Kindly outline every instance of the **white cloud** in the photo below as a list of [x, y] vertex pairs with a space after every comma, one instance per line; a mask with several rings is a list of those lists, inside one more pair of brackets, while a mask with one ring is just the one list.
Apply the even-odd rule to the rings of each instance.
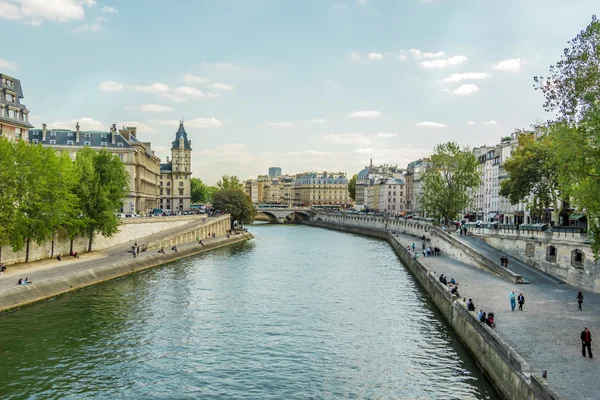
[[479, 92], [480, 91], [479, 87], [473, 84], [465, 84], [463, 85], [462, 85], [453, 92], [453, 94], [461, 96], [465, 96], [474, 94]]
[[294, 123], [292, 122], [268, 122], [263, 125], [270, 127], [285, 128], [289, 128], [294, 126]]
[[116, 123], [117, 129], [119, 129], [122, 127], [136, 127], [138, 133], [153, 133], [158, 132], [153, 128], [146, 124], [140, 122], [132, 121], [123, 121], [121, 122]]
[[[223, 122], [215, 118], [195, 118], [197, 119], [184, 120], [184, 124], [186, 128], [194, 128], [201, 129], [208, 128], [223, 127]], [[171, 126], [178, 127], [180, 122], [179, 120], [166, 120], [152, 119], [148, 122], [154, 125]]]
[[468, 60], [468, 58], [464, 56], [454, 56], [447, 59], [440, 59], [422, 62], [421, 65], [425, 68], [430, 69], [434, 69], [443, 68], [454, 65], [457, 65], [464, 62]]
[[406, 55], [401, 54], [397, 56], [398, 59], [405, 60], [408, 58]]
[[126, 107], [126, 109], [132, 109], [139, 110], [143, 112], [169, 112], [174, 111], [174, 109], [170, 107], [160, 105], [152, 104], [145, 104], [140, 106], [132, 107]]
[[409, 52], [410, 53], [416, 58], [421, 58], [422, 54], [422, 52], [420, 50], [416, 49], [410, 49]]
[[470, 125], [475, 125], [475, 122], [473, 121], [468, 121], [467, 124]]
[[177, 87], [174, 91], [176, 95], [182, 96], [193, 97], [204, 97], [204, 96], [203, 92], [195, 88], [190, 87], [186, 86], [180, 86], [182, 87]]
[[350, 145], [360, 145], [371, 144], [372, 140], [368, 137], [361, 133], [340, 133], [336, 134], [329, 134], [321, 136], [321, 139], [326, 142], [337, 144]]
[[90, 6], [95, 4], [95, 0], [9, 0], [0, 2], [0, 18], [15, 20], [21, 20], [26, 23], [32, 25], [40, 25], [43, 20], [48, 20], [62, 22], [66, 22], [72, 20], [80, 20], [84, 18], [85, 14], [84, 5]]
[[208, 97], [214, 97], [212, 98], [219, 97], [220, 97], [220, 95], [216, 93], [209, 92], [207, 93]]
[[[1, 58], [0, 59], [0, 70], [5, 70], [16, 71], [18, 68], [18, 64], [13, 62], [8, 61]], [[1, 3], [0, 6], [1, 7]], [[0, 9], [1, 12], [1, 8]]]
[[168, 85], [160, 83], [156, 83], [148, 86], [135, 85], [134, 89], [139, 92], [152, 93], [163, 93], [168, 91], [169, 89]]
[[423, 55], [424, 58], [440, 58], [444, 56], [446, 54], [443, 52], [424, 52]]
[[74, 34], [75, 33], [82, 33], [97, 32], [101, 31], [103, 27], [103, 23], [108, 20], [105, 17], [99, 16], [95, 18], [95, 22], [81, 25], [73, 29]]
[[483, 122], [483, 125], [496, 125], [497, 123], [497, 121], [493, 120], [489, 120], [491, 121]]
[[118, 13], [118, 10], [116, 8], [107, 6], [104, 6], [102, 10], [102, 12], [109, 13]]
[[88, 117], [73, 119], [68, 121], [60, 122], [47, 123], [49, 129], [68, 129], [75, 130], [75, 129], [78, 122], [81, 130], [98, 131], [106, 131], [105, 125], [100, 122]]
[[350, 61], [355, 62], [359, 62], [361, 59], [361, 57], [359, 53], [352, 53], [350, 56]]
[[124, 89], [124, 85], [120, 83], [113, 81], [104, 81], [99, 85], [98, 90], [106, 92], [119, 92], [123, 90]]
[[205, 78], [201, 77], [191, 74], [186, 74], [183, 76], [183, 80], [187, 83], [207, 83], [209, 80]]
[[379, 60], [383, 59], [383, 55], [379, 53], [369, 53], [368, 55], [368, 59], [371, 60]]
[[215, 82], [212, 86], [214, 88], [219, 90], [223, 90], [230, 91], [235, 90], [235, 89], [234, 85], [223, 83], [219, 83]]
[[358, 112], [353, 112], [349, 114], [350, 117], [355, 118], [369, 118], [378, 117], [382, 114], [378, 111], [356, 111]]
[[328, 120], [320, 118], [318, 119], [314, 119], [310, 122], [316, 123], [320, 123], [318, 124], [324, 123], [328, 122], [326, 121]]
[[378, 138], [390, 138], [398, 136], [398, 134], [396, 133], [378, 133], [374, 135], [374, 136]]
[[469, 73], [455, 73], [450, 76], [443, 79], [440, 83], [449, 83], [460, 82], [464, 80], [480, 80], [490, 78], [492, 74], [486, 73], [467, 72]]
[[420, 122], [416, 124], [416, 126], [421, 127], [439, 128], [443, 128], [447, 127], [447, 125], [442, 123], [434, 122], [430, 122], [426, 121], [424, 122]]
[[494, 66], [494, 69], [505, 72], [514, 73], [518, 72], [520, 71], [523, 60], [519, 59], [507, 59], [509, 60], [504, 60], [499, 62], [499, 63]]

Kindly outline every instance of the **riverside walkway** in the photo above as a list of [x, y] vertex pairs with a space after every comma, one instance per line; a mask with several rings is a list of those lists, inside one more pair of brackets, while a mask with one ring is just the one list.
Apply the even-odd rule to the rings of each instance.
[[[477, 312], [481, 309], [487, 312], [494, 312], [496, 317], [496, 332], [520, 353], [540, 375], [543, 369], [548, 371], [547, 381], [552, 388], [565, 399], [591, 400], [600, 398], [600, 345], [600, 294], [584, 291], [583, 311], [578, 311], [576, 297], [579, 289], [568, 285], [556, 278], [534, 269], [510, 256], [509, 269], [522, 275], [529, 283], [520, 285], [509, 282], [492, 274], [443, 255], [436, 257], [424, 257], [420, 251], [419, 258], [423, 264], [438, 276], [442, 274], [458, 281], [460, 297], [473, 299]], [[500, 260], [502, 253], [477, 238], [456, 235], [454, 237], [493, 260]], [[595, 359], [582, 358], [580, 334], [584, 327], [589, 327], [593, 337], [592, 350], [596, 355]], [[517, 295], [522, 292], [526, 300], [522, 311], [511, 311], [508, 295], [512, 289]], [[395, 234], [404, 246], [415, 244], [417, 252], [422, 249], [422, 241], [417, 237], [405, 234]], [[438, 239], [434, 238], [427, 245], [434, 247]]]
[[[49, 259], [24, 264], [9, 265], [6, 272], [0, 275], [0, 300], [4, 290], [11, 289], [18, 286], [17, 281], [21, 278], [29, 278], [34, 284], [47, 280], [57, 278], [107, 265], [118, 262], [132, 259], [131, 247], [134, 241], [99, 251], [81, 254], [79, 259], [64, 255], [63, 260]], [[137, 240], [139, 245], [160, 240], [164, 238], [198, 224], [196, 221], [185, 225], [141, 238]], [[228, 241], [225, 235], [213, 238], [201, 239], [205, 245], [215, 244]], [[189, 248], [202, 246], [195, 242], [176, 245], [179, 251]], [[138, 260], [156, 254], [158, 250], [141, 251], [137, 256]], [[167, 254], [173, 252], [169, 247], [164, 249]]]

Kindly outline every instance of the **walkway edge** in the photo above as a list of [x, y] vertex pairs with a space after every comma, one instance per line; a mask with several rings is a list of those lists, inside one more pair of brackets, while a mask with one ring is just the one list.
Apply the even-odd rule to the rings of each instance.
[[235, 235], [230, 238], [200, 246], [183, 249], [178, 252], [169, 252], [164, 255], [157, 253], [144, 257], [132, 258], [119, 262], [74, 273], [57, 278], [50, 279], [24, 286], [17, 286], [0, 292], [0, 313], [16, 309], [71, 292], [119, 278], [168, 263], [212, 250], [252, 239], [253, 235], [249, 233], [243, 233], [239, 235]]
[[490, 328], [479, 322], [475, 313], [467, 311], [466, 306], [459, 298], [450, 295], [447, 289], [430, 270], [417, 259], [413, 259], [411, 254], [390, 231], [385, 229], [365, 227], [320, 221], [303, 222], [307, 225], [380, 238], [387, 240], [394, 249], [404, 265], [412, 274], [452, 329], [503, 398], [513, 400], [561, 400], [560, 396], [546, 384], [542, 378], [532, 374], [528, 363], [520, 354]]

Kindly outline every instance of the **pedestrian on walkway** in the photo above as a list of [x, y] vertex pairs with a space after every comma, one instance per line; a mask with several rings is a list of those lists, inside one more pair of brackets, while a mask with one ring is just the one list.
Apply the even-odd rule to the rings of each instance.
[[509, 295], [510, 303], [511, 307], [511, 311], [515, 311], [514, 310], [516, 306], [516, 295], [514, 289]]
[[587, 347], [589, 358], [593, 358], [592, 352], [591, 349], [591, 333], [587, 327], [585, 327], [583, 332], [581, 333], [582, 349], [582, 354], [584, 358], [585, 356], [585, 350]]
[[412, 250], [414, 253], [415, 249], [415, 243], [413, 243], [412, 246]]
[[518, 301], [519, 306], [519, 310], [521, 311], [523, 310], [522, 308], [525, 301], [525, 299], [522, 293], [520, 293], [517, 299]]
[[577, 296], [578, 308], [581, 312], [582, 310], [582, 305], [584, 298], [581, 291], [580, 291]]

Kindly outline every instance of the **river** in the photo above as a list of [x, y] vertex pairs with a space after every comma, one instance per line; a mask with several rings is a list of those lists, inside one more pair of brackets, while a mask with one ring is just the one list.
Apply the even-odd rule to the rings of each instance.
[[498, 395], [385, 241], [310, 227], [286, 225], [254, 225], [249, 228], [257, 239], [207, 253], [47, 301], [0, 316], [0, 399], [84, 399], [88, 398], [175, 399], [499, 399]]

